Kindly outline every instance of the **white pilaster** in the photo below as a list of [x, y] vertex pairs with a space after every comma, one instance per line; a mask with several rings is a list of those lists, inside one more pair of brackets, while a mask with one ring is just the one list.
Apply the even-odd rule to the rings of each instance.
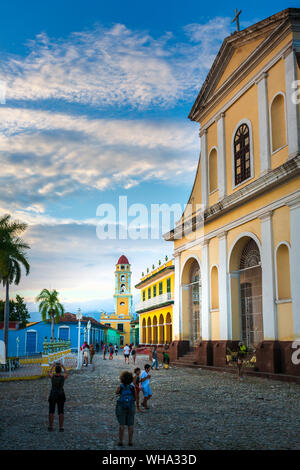
[[264, 340], [273, 340], [277, 339], [277, 321], [275, 297], [275, 280], [274, 271], [273, 242], [272, 219], [272, 212], [270, 211], [260, 217], [261, 223], [262, 245], [261, 254], [262, 276], [262, 298], [263, 320]]
[[210, 293], [209, 270], [209, 256], [208, 243], [209, 242], [205, 241], [202, 246], [202, 269], [201, 273], [202, 289], [202, 307], [201, 305], [202, 313], [202, 340], [211, 340], [211, 332], [210, 309], [209, 301], [210, 297]]
[[201, 168], [201, 185], [202, 199], [201, 203], [202, 203], [204, 209], [207, 207], [208, 203], [208, 181], [207, 174], [208, 176], [207, 162], [208, 158], [207, 153], [207, 130], [205, 129], [202, 131], [200, 131], [201, 147], [201, 160], [200, 164]]
[[231, 324], [229, 316], [229, 292], [228, 288], [227, 267], [227, 232], [223, 232], [219, 237], [219, 297], [220, 319], [220, 340], [226, 340], [231, 339], [230, 336]]
[[180, 255], [176, 255], [174, 264], [175, 266], [174, 292], [173, 318], [173, 336], [174, 340], [180, 340], [182, 335], [182, 323], [181, 300], [181, 293], [180, 270], [181, 269], [180, 262]]
[[220, 200], [224, 198], [226, 194], [226, 163], [225, 140], [225, 113], [221, 113], [217, 119], [217, 128], [218, 150], [218, 184], [219, 198]]
[[260, 151], [260, 174], [262, 175], [269, 171], [271, 167], [270, 162], [270, 137], [269, 116], [268, 103], [267, 82], [267, 78], [268, 74], [265, 72], [259, 78], [256, 82], [258, 89], [258, 103], [259, 125]]
[[297, 79], [295, 56], [294, 50], [291, 49], [284, 55], [285, 65], [286, 96], [287, 125], [288, 140], [289, 154], [289, 158], [293, 158], [300, 150], [300, 126], [299, 122], [297, 106], [296, 102], [294, 98], [295, 90], [294, 84]]
[[290, 262], [290, 269], [291, 289], [293, 312], [294, 334], [294, 339], [299, 341], [300, 337], [300, 245], [299, 241], [300, 227], [300, 201], [299, 196], [295, 201], [289, 204], [290, 210], [290, 227], [291, 239]]

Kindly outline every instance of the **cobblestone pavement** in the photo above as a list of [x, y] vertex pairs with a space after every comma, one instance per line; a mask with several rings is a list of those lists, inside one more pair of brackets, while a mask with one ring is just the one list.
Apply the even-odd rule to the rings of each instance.
[[[152, 371], [151, 383], [153, 394], [149, 411], [136, 414], [134, 441], [134, 449], [161, 450], [228, 449], [300, 449], [300, 389], [298, 385], [247, 377], [241, 382], [231, 374], [173, 367], [168, 370], [161, 369]], [[108, 450], [117, 449], [118, 424], [115, 415], [115, 393], [120, 372], [125, 369], [133, 371], [133, 364], [125, 367], [122, 355], [105, 362], [100, 355], [95, 357], [95, 365], [71, 373], [65, 385], [67, 400], [65, 406], [65, 433], [59, 433], [57, 414], [55, 418], [55, 430], [50, 434], [47, 429], [48, 397], [51, 382], [47, 377], [40, 380], [7, 382], [0, 383], [0, 413], [1, 418], [0, 437], [0, 449], [66, 449], [104, 449]], [[146, 356], [138, 356], [135, 364], [141, 367], [147, 362]]]

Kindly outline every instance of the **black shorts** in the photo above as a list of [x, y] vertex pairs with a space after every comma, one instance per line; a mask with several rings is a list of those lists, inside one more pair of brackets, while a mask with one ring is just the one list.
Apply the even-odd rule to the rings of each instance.
[[56, 405], [57, 403], [58, 414], [64, 414], [64, 406], [65, 400], [61, 400], [61, 399], [58, 400], [49, 398], [49, 414], [54, 414]]

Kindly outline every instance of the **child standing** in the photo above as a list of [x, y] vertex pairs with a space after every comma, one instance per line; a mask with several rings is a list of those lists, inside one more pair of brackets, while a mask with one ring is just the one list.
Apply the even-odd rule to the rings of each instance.
[[136, 368], [134, 371], [135, 375], [133, 379], [133, 383], [135, 387], [136, 401], [136, 407], [139, 412], [143, 411], [140, 409], [139, 402], [139, 396], [141, 388], [141, 370], [140, 368]]
[[144, 370], [141, 375], [141, 387], [143, 392], [144, 398], [141, 404], [145, 409], [150, 409], [147, 405], [148, 401], [152, 397], [152, 393], [150, 385], [150, 380], [151, 376], [149, 373], [151, 367], [148, 363], [144, 366]]
[[135, 388], [133, 384], [133, 374], [125, 370], [120, 376], [120, 380], [121, 384], [117, 387], [116, 394], [120, 396], [117, 402], [116, 407], [116, 414], [119, 424], [119, 441], [118, 445], [123, 446], [124, 426], [128, 426], [128, 445], [132, 446], [134, 420], [135, 408], [135, 403], [136, 398], [135, 393]]

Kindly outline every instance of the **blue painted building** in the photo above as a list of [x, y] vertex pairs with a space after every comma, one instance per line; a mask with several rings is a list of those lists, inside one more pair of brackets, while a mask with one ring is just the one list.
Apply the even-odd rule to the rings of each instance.
[[[8, 357], [32, 355], [41, 353], [43, 350], [43, 343], [46, 336], [49, 341], [51, 334], [51, 322], [47, 322], [39, 321], [40, 322], [29, 323], [24, 329], [19, 329], [9, 330], [8, 339]], [[56, 339], [67, 340], [71, 340], [71, 349], [77, 352], [78, 342], [78, 322], [75, 314], [67, 313], [54, 326], [54, 335]], [[88, 339], [87, 324], [90, 319], [91, 325], [89, 342], [94, 344], [104, 342], [105, 335], [104, 334], [105, 329], [103, 325], [93, 318], [84, 316], [81, 321], [80, 346], [82, 346], [83, 342]], [[3, 328], [0, 331], [0, 340], [3, 340]]]

